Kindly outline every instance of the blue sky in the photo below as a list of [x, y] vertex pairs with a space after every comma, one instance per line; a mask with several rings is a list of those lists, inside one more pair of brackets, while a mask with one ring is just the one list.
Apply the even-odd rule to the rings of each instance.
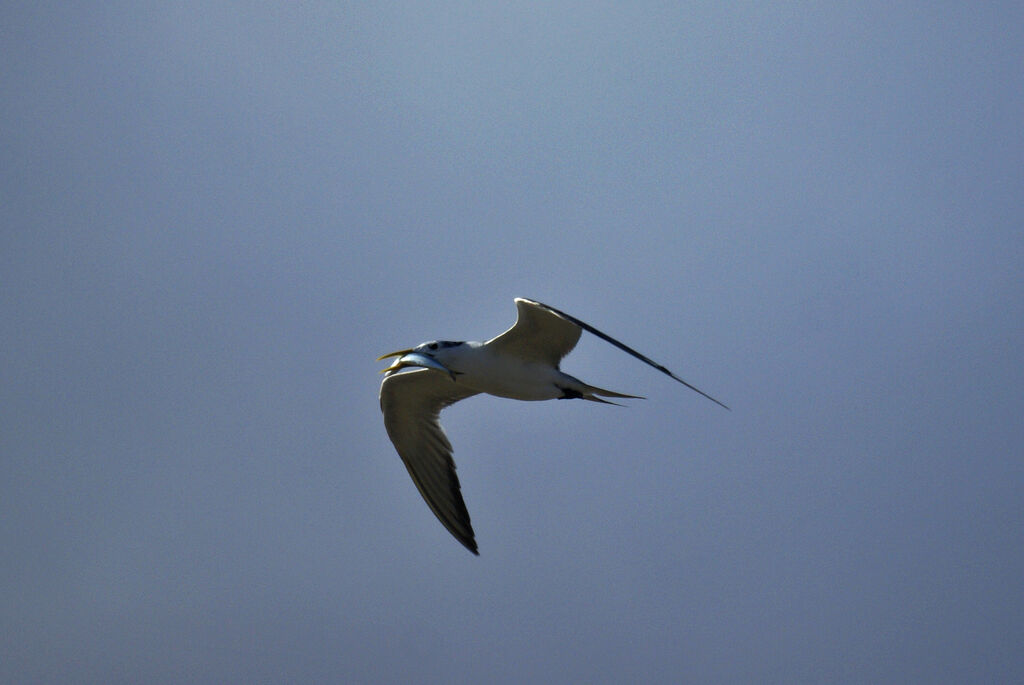
[[[1008, 682], [1024, 678], [1022, 395], [1024, 380], [1024, 186], [1024, 13], [1018, 3], [862, 3], [756, 3], [444, 3], [108, 3], [98, 8], [39, 3], [0, 10], [0, 322], [0, 633], [0, 680], [108, 682]], [[444, 412], [482, 556], [473, 558], [433, 519], [386, 438], [377, 402], [379, 354], [430, 339], [488, 339], [515, 320], [514, 296], [544, 300], [625, 341], [733, 407], [729, 413], [586, 334], [562, 368], [593, 384], [649, 397], [624, 409], [581, 402], [522, 403], [475, 397]]]

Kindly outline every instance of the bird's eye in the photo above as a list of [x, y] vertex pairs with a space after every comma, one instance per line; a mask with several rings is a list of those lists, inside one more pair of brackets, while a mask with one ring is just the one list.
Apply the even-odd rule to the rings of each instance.
[[427, 347], [431, 350], [436, 350], [438, 347], [437, 343], [429, 343]]

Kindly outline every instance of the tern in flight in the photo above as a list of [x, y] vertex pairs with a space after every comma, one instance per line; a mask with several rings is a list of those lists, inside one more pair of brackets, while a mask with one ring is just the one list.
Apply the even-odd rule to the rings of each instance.
[[[543, 303], [516, 297], [518, 316], [514, 326], [487, 342], [428, 341], [413, 348], [382, 355], [378, 360], [397, 356], [397, 361], [381, 372], [386, 374], [380, 389], [380, 403], [389, 436], [423, 498], [447, 530], [473, 554], [479, 552], [458, 479], [451, 446], [438, 420], [441, 410], [458, 401], [480, 393], [518, 400], [582, 399], [615, 405], [601, 397], [643, 399], [638, 396], [605, 390], [583, 382], [559, 369], [560, 360], [574, 348], [584, 329], [651, 366], [726, 409], [726, 405], [683, 380], [663, 366], [578, 319]], [[421, 367], [411, 371], [396, 373], [408, 367]]]

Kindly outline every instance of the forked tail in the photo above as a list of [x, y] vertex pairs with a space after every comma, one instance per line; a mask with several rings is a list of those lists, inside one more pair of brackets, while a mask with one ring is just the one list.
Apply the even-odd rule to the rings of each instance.
[[581, 398], [586, 400], [618, 406], [625, 406], [621, 404], [602, 399], [598, 395], [605, 397], [637, 399], [646, 399], [645, 397], [626, 394], [608, 390], [585, 384], [585, 390], [581, 394]]
[[618, 403], [608, 401], [600, 397], [606, 397], [636, 399], [645, 399], [644, 397], [612, 391], [587, 384], [574, 377], [559, 371], [560, 378], [555, 384], [563, 393], [560, 399], [580, 399], [619, 406], [625, 406]]

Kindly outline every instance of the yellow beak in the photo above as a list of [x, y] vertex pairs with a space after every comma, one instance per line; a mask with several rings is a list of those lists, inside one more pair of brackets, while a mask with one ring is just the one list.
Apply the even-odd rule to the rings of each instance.
[[388, 374], [396, 372], [407, 367], [419, 367], [437, 370], [449, 375], [454, 382], [456, 378], [456, 373], [452, 371], [433, 358], [419, 353], [415, 353], [412, 349], [392, 353], [379, 357], [378, 361], [389, 357], [398, 356], [399, 358], [391, 364], [388, 368], [381, 370], [381, 373]]
[[381, 369], [379, 373], [385, 374], [390, 372], [394, 372], [406, 367], [409, 366], [406, 362], [397, 361], [389, 367], [384, 369]]
[[400, 357], [413, 351], [413, 347], [408, 349], [402, 350], [386, 354], [380, 356], [375, 360], [379, 361], [387, 358], [399, 356]]
[[[382, 355], [376, 359], [378, 361], [393, 357], [401, 357], [412, 352], [412, 348], [402, 350]], [[384, 373], [395, 372], [409, 365], [399, 360], [394, 361], [390, 367], [381, 370], [380, 373]]]

